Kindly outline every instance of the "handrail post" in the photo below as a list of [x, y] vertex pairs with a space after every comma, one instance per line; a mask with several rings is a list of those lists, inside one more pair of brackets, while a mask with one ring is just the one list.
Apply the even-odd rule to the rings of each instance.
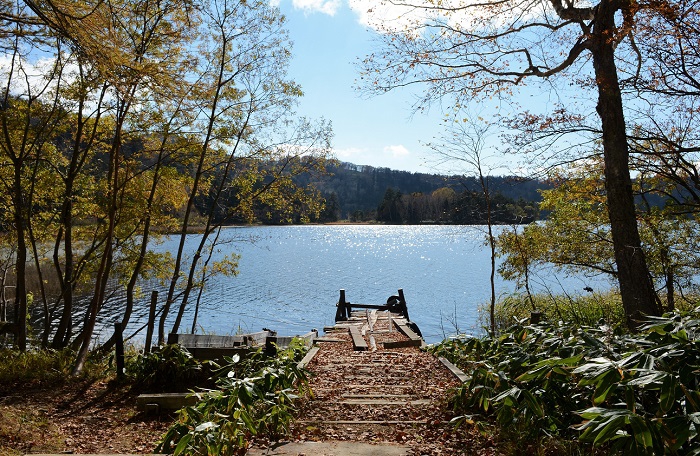
[[117, 378], [121, 380], [124, 376], [125, 358], [124, 349], [123, 332], [123, 328], [121, 322], [114, 322], [115, 336], [115, 354], [116, 362]]
[[346, 306], [347, 306], [345, 298], [345, 290], [341, 288], [340, 292], [340, 296], [339, 300], [337, 304], [337, 309], [335, 319], [336, 322], [341, 321], [347, 321], [349, 312], [347, 312]]
[[411, 321], [408, 314], [407, 305], [404, 295], [403, 289], [399, 289], [398, 292], [400, 304], [401, 314], [405, 317], [407, 321]]
[[153, 335], [155, 323], [156, 309], [158, 298], [158, 290], [153, 290], [151, 294], [151, 299], [149, 312], [149, 316], [147, 328], [147, 332], [144, 350], [144, 354], [149, 354], [151, 351], [151, 343]]

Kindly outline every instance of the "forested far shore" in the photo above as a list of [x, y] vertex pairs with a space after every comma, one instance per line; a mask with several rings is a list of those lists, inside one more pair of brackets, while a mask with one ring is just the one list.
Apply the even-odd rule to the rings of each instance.
[[[252, 220], [256, 223], [271, 225], [313, 223], [330, 223], [339, 221], [402, 224], [487, 224], [486, 197], [475, 176], [449, 176], [436, 174], [416, 173], [329, 160], [324, 163], [322, 172], [302, 172], [292, 177], [292, 182], [299, 188], [304, 188], [318, 196], [320, 205], [314, 206], [302, 201], [290, 201], [289, 205], [276, 208], [266, 202], [257, 202], [252, 206]], [[488, 176], [487, 180], [492, 200], [491, 217], [494, 224], [525, 224], [538, 219], [538, 203], [541, 199], [540, 192], [551, 187], [546, 181], [513, 176]], [[232, 210], [239, 204], [239, 194], [232, 193], [223, 197], [215, 213], [214, 221], [224, 224], [248, 224], [251, 218]], [[205, 196], [197, 200], [196, 207], [203, 215], [212, 204]]]

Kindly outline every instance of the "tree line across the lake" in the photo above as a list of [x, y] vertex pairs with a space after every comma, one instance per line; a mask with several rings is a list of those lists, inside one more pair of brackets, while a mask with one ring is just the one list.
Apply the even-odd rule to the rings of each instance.
[[[448, 176], [437, 174], [418, 173], [359, 165], [329, 159], [323, 166], [323, 172], [301, 173], [293, 177], [293, 182], [301, 188], [313, 189], [321, 199], [322, 205], [319, 209], [299, 200], [281, 209], [259, 202], [253, 205], [253, 218], [258, 224], [283, 224], [311, 222], [327, 223], [340, 221], [359, 222], [376, 222], [396, 224], [438, 223], [443, 224], [486, 224], [486, 198], [477, 178], [473, 176]], [[537, 203], [541, 200], [540, 191], [552, 187], [545, 181], [512, 176], [489, 176], [488, 181], [494, 200], [494, 222], [501, 224], [529, 223], [538, 217]], [[215, 221], [226, 224], [247, 223], [251, 220], [229, 209], [238, 205], [238, 196], [235, 191], [229, 193], [217, 210]], [[195, 206], [202, 214], [211, 207], [206, 198], [200, 198]]]

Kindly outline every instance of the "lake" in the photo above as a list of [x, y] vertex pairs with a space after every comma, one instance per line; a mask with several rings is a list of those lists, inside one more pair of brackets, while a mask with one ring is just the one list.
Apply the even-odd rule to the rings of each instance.
[[[478, 333], [482, 331], [478, 308], [489, 301], [490, 256], [485, 241], [485, 227], [465, 226], [443, 226], [316, 225], [310, 226], [258, 227], [235, 227], [223, 229], [219, 256], [234, 251], [240, 255], [239, 276], [212, 278], [204, 294], [198, 320], [198, 332], [224, 334], [259, 331], [264, 327], [278, 331], [282, 335], [300, 334], [333, 324], [340, 289], [345, 289], [347, 300], [354, 303], [382, 304], [401, 287], [404, 291], [410, 317], [420, 328], [427, 342], [434, 343], [457, 332]], [[539, 278], [540, 288], [547, 286], [556, 291], [563, 288], [572, 293], [580, 293], [586, 285], [600, 290], [610, 287], [606, 280], [580, 277], [555, 277], [548, 273]], [[146, 322], [147, 296], [126, 331], [128, 335]], [[498, 294], [514, 291], [514, 285], [497, 277], [496, 289]], [[192, 323], [193, 303], [179, 331], [188, 331]], [[172, 238], [156, 248], [176, 251], [177, 239]], [[187, 245], [194, 246], [199, 235], [191, 235]], [[109, 332], [108, 315], [101, 318]], [[146, 295], [150, 295], [150, 289], [144, 289]]]

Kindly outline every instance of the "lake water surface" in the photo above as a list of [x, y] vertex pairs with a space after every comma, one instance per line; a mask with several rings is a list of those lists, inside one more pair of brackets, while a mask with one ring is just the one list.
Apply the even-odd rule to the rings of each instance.
[[[203, 297], [198, 322], [200, 332], [223, 334], [259, 331], [264, 327], [276, 330], [282, 335], [300, 334], [333, 324], [340, 289], [345, 289], [347, 300], [356, 303], [382, 304], [401, 287], [404, 291], [411, 319], [417, 323], [428, 343], [437, 342], [459, 331], [478, 334], [483, 322], [479, 319], [478, 308], [489, 300], [490, 259], [483, 227], [451, 226], [407, 226], [333, 225], [329, 226], [244, 227], [227, 228], [222, 232], [220, 255], [233, 251], [241, 255], [238, 276], [212, 278]], [[546, 285], [560, 291], [562, 286], [569, 292], [581, 292], [584, 286], [607, 287], [605, 281], [580, 278], [560, 278]], [[147, 304], [145, 300], [127, 330], [132, 332], [145, 322]], [[515, 286], [497, 277], [497, 293], [511, 292]], [[172, 239], [156, 248], [175, 251], [178, 240]], [[180, 332], [190, 329], [193, 309], [189, 309]], [[199, 236], [193, 234], [190, 239], [193, 247]]]

